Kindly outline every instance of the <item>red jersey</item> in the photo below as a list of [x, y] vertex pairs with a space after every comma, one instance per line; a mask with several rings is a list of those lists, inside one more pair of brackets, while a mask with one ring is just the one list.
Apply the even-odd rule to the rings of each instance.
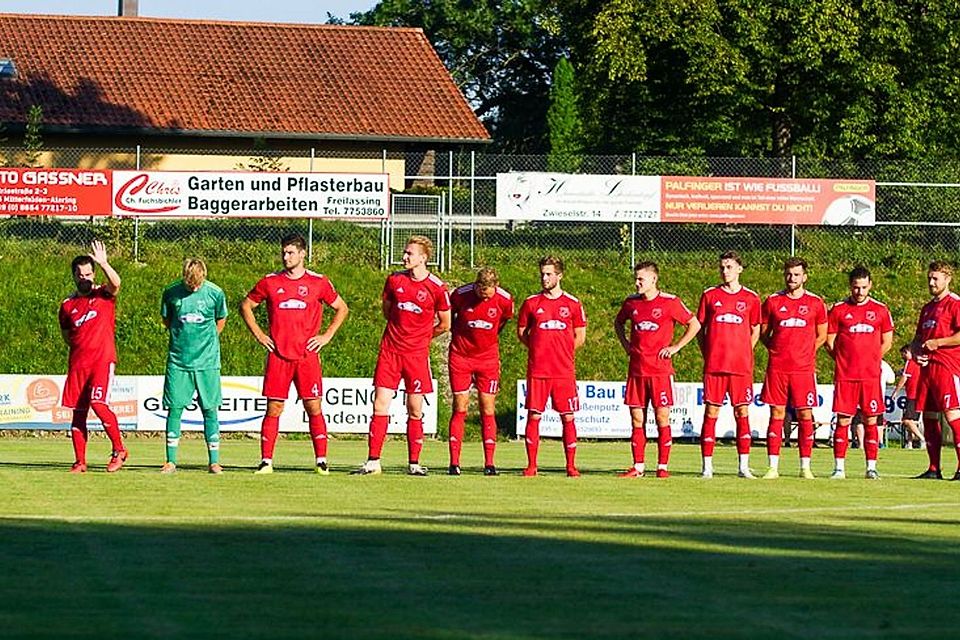
[[630, 377], [674, 374], [672, 359], [659, 357], [660, 351], [672, 342], [676, 324], [687, 325], [694, 315], [677, 296], [660, 291], [654, 299], [648, 300], [640, 294], [630, 296], [625, 299], [616, 317], [617, 324], [631, 321], [629, 372]]
[[510, 318], [514, 317], [514, 304], [511, 294], [498, 286], [494, 295], [489, 300], [482, 300], [476, 292], [476, 285], [472, 283], [459, 287], [450, 297], [452, 315], [450, 352], [477, 359], [499, 359], [499, 333]]
[[905, 363], [902, 374], [906, 379], [904, 389], [905, 397], [909, 400], [916, 400], [917, 396], [917, 389], [919, 381], [920, 365], [912, 358]]
[[520, 331], [528, 328], [528, 351], [527, 378], [575, 378], [574, 351], [575, 329], [586, 326], [587, 320], [582, 304], [578, 299], [565, 292], [555, 299], [548, 298], [542, 292], [526, 298], [517, 317]]
[[298, 279], [291, 278], [283, 271], [270, 274], [261, 279], [246, 296], [258, 305], [266, 300], [270, 335], [276, 347], [276, 354], [285, 360], [301, 360], [307, 352], [307, 341], [320, 331], [324, 304], [331, 305], [336, 301], [338, 295], [329, 279], [322, 275], [308, 270]]
[[702, 294], [696, 315], [702, 326], [701, 332], [704, 356], [704, 372], [712, 374], [722, 373], [752, 376], [754, 367], [754, 354], [752, 342], [753, 329], [760, 324], [760, 311], [761, 303], [758, 294], [743, 286], [735, 294], [719, 286], [707, 288]]
[[892, 332], [894, 327], [891, 315], [887, 306], [871, 298], [867, 298], [863, 303], [857, 304], [848, 299], [834, 304], [828, 313], [828, 333], [837, 335], [834, 342], [835, 380], [873, 380], [880, 378], [882, 354], [881, 350], [882, 334]]
[[94, 366], [117, 361], [115, 342], [115, 316], [116, 298], [103, 286], [95, 286], [87, 296], [74, 293], [62, 302], [58, 314], [60, 327], [65, 333], [70, 348], [68, 363], [69, 367], [90, 368]]
[[783, 290], [773, 294], [765, 300], [761, 310], [761, 324], [774, 327], [768, 348], [769, 354], [768, 369], [784, 373], [808, 373], [815, 372], [815, 348], [818, 325], [827, 324], [827, 312], [823, 299], [807, 291], [798, 299], [790, 298]]
[[390, 303], [387, 323], [380, 346], [385, 346], [401, 353], [428, 351], [432, 339], [437, 312], [450, 310], [450, 296], [444, 284], [437, 276], [430, 274], [421, 281], [414, 280], [409, 271], [397, 271], [387, 277], [381, 299]]
[[[925, 304], [921, 311], [916, 331], [916, 341], [921, 345], [929, 339], [949, 337], [960, 331], [960, 295], [950, 292], [940, 300], [934, 299]], [[942, 347], [930, 352], [923, 349], [922, 353], [929, 356], [930, 361], [947, 367], [956, 372], [960, 372], [960, 347]]]

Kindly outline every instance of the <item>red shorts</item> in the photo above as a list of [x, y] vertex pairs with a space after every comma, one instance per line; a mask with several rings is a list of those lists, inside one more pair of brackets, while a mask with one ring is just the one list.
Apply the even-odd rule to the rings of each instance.
[[400, 380], [404, 380], [406, 393], [411, 394], [427, 394], [433, 391], [429, 356], [429, 352], [425, 351], [420, 354], [401, 354], [392, 350], [382, 349], [379, 354], [373, 380], [374, 386], [398, 390]]
[[632, 408], [636, 407], [645, 408], [649, 401], [655, 408], [662, 407], [672, 407], [674, 402], [673, 395], [673, 375], [659, 375], [657, 376], [629, 376], [627, 379], [624, 404]]
[[500, 366], [499, 359], [492, 358], [484, 360], [471, 358], [451, 352], [449, 356], [449, 370], [450, 384], [452, 393], [457, 394], [469, 392], [471, 386], [475, 386], [479, 393], [496, 394], [499, 390]]
[[70, 367], [65, 381], [61, 402], [62, 407], [75, 409], [87, 409], [91, 403], [108, 404], [110, 391], [116, 363], [110, 362], [90, 367]]
[[710, 373], [705, 373], [703, 378], [704, 390], [704, 403], [721, 406], [728, 395], [733, 406], [740, 406], [750, 404], [753, 400], [753, 385], [752, 374]]
[[288, 399], [291, 382], [295, 385], [299, 398], [304, 399], [317, 399], [322, 397], [322, 367], [317, 352], [308, 352], [301, 360], [285, 360], [271, 351], [267, 355], [262, 394], [266, 398], [276, 400], [284, 400]]
[[528, 410], [538, 413], [543, 413], [548, 398], [552, 399], [552, 408], [561, 414], [579, 411], [579, 401], [576, 380], [572, 378], [533, 378], [527, 380], [527, 387], [526, 406]]
[[948, 368], [936, 363], [930, 363], [926, 367], [922, 367], [920, 372], [917, 391], [916, 406], [917, 410], [923, 412], [941, 412], [960, 408], [960, 376]]
[[818, 406], [818, 398], [816, 388], [816, 378], [815, 373], [783, 373], [772, 371], [768, 368], [765, 377], [761, 394], [761, 400], [768, 405], [777, 406], [785, 406], [789, 404], [796, 409], [812, 408]]
[[834, 390], [833, 411], [839, 415], [852, 416], [856, 414], [858, 409], [866, 416], [878, 416], [885, 412], [884, 396], [880, 378], [871, 380], [841, 381], [835, 381]]

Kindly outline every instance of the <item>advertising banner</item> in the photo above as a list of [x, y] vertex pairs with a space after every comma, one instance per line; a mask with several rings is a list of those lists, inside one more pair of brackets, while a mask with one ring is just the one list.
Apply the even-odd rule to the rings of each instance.
[[[626, 383], [619, 381], [577, 381], [580, 408], [575, 417], [579, 437], [603, 439], [629, 439], [632, 429], [629, 410], [623, 403]], [[674, 384], [674, 405], [671, 410], [671, 429], [673, 437], [699, 437], [705, 409], [702, 384], [680, 382]], [[831, 434], [833, 385], [817, 385], [819, 406], [814, 409], [817, 440], [827, 440]], [[754, 437], [766, 438], [769, 415], [769, 408], [758, 399], [762, 384], [754, 384], [754, 399], [749, 412], [751, 432]], [[516, 437], [524, 437], [527, 419], [525, 402], [526, 392], [526, 380], [518, 380], [516, 388]], [[562, 430], [559, 414], [549, 408], [541, 417], [540, 436], [561, 438]], [[728, 404], [721, 408], [716, 428], [717, 438], [732, 438], [735, 434], [735, 425], [732, 410]], [[890, 422], [899, 421], [905, 401], [902, 392], [894, 399], [890, 394], [892, 387], [886, 387], [886, 420]], [[647, 414], [646, 433], [648, 437], [655, 437], [657, 432], [652, 410]]]
[[[66, 430], [70, 428], [73, 410], [60, 406], [60, 400], [66, 375], [0, 375], [0, 429], [39, 429]], [[134, 377], [121, 377], [113, 378], [108, 404], [117, 416], [121, 430], [137, 430], [138, 408], [136, 382]], [[96, 430], [103, 427], [91, 410], [88, 416], [88, 426]]]
[[199, 217], [270, 218], [331, 218], [380, 220], [389, 217], [389, 174], [225, 172], [187, 172], [115, 171], [113, 177], [113, 214], [118, 216], [195, 218]]
[[802, 179], [662, 177], [662, 222], [825, 225], [873, 226], [875, 222], [875, 183], [871, 181]]
[[517, 220], [566, 221], [614, 221], [657, 222], [660, 218], [661, 201], [660, 192], [661, 185], [659, 176], [597, 175], [527, 172], [497, 174], [496, 217]]
[[837, 225], [868, 226], [876, 224], [875, 181], [847, 180], [688, 177], [666, 176], [592, 175], [531, 172], [497, 174], [496, 217], [513, 220], [546, 221], [665, 222], [684, 223]]
[[[0, 375], [0, 429], [38, 429], [69, 430], [73, 411], [59, 405], [65, 375]], [[122, 429], [133, 431], [164, 431], [167, 413], [162, 407], [163, 376], [116, 376], [113, 381], [109, 405], [117, 415]], [[366, 434], [373, 406], [374, 387], [370, 378], [326, 378], [324, 382], [323, 410], [330, 433]], [[221, 431], [258, 432], [266, 409], [266, 400], [260, 394], [263, 379], [257, 376], [245, 377], [224, 376], [222, 380], [223, 400], [219, 409]], [[307, 416], [292, 390], [279, 424], [281, 432], [308, 432]], [[388, 433], [401, 434], [406, 432], [406, 408], [403, 387], [391, 405], [391, 417]], [[437, 393], [433, 392], [424, 396], [424, 433], [437, 434]], [[186, 431], [202, 431], [202, 416], [197, 405], [193, 403], [182, 415], [182, 428]], [[87, 419], [92, 427], [99, 428], [100, 424], [91, 411]]]
[[36, 216], [103, 216], [111, 214], [111, 172], [107, 170], [49, 169], [37, 168], [1, 168], [0, 173], [0, 215]]

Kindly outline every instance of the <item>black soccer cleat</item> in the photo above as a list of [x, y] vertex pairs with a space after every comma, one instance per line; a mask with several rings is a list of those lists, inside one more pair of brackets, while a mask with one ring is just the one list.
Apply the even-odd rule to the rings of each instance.
[[929, 469], [914, 477], [914, 479], [942, 480], [943, 479], [941, 471], [938, 469]]
[[453, 476], [458, 476], [462, 475], [460, 465], [450, 465], [448, 468], [448, 475]]
[[948, 480], [953, 481], [960, 481], [960, 470], [959, 470]]
[[483, 475], [489, 477], [498, 476], [499, 474], [497, 468], [493, 465], [486, 465], [483, 470]]

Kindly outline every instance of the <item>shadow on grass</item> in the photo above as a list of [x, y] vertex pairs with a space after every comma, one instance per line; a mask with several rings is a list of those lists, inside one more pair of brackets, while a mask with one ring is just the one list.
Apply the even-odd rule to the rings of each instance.
[[933, 615], [916, 614], [933, 589], [949, 595], [959, 584], [953, 568], [960, 559], [960, 548], [953, 544], [926, 544], [888, 530], [880, 534], [852, 526], [667, 518], [523, 518], [478, 514], [458, 520], [431, 519], [400, 509], [396, 516], [355, 517], [316, 513], [283, 522], [263, 519], [242, 528], [233, 523], [204, 527], [157, 522], [150, 525], [84, 524], [16, 519], [0, 520], [0, 569], [7, 578], [0, 589], [0, 623], [7, 637], [279, 637], [450, 638], [803, 637], [807, 638], [916, 637], [956, 629], [960, 616], [948, 605]]

